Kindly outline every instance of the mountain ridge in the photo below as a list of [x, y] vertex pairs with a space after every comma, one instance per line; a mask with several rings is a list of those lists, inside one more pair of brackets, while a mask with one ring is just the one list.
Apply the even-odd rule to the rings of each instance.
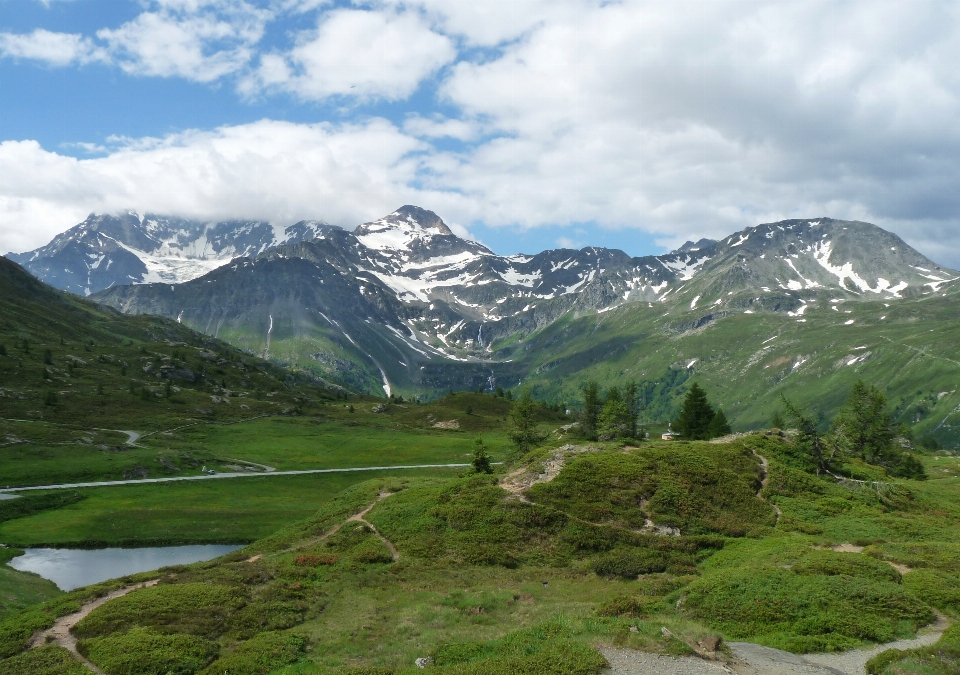
[[[818, 218], [759, 224], [717, 241], [701, 240], [664, 255], [632, 257], [619, 250], [591, 247], [502, 256], [451, 233], [438, 215], [409, 205], [353, 231], [328, 227], [312, 238], [288, 242], [230, 262], [189, 282], [116, 286], [93, 295], [92, 299], [125, 312], [159, 314], [282, 364], [300, 367], [354, 390], [430, 397], [451, 390], [529, 386], [548, 399], [571, 401], [586, 377], [612, 384], [631, 378], [648, 383], [650, 422], [667, 418], [688, 377], [697, 376], [725, 391], [736, 381], [727, 413], [753, 426], [771, 414], [779, 393], [800, 385], [812, 406], [833, 406], [832, 388], [846, 386], [853, 371], [887, 360], [893, 389], [902, 392], [902, 414], [917, 422], [935, 411], [928, 398], [951, 402], [949, 359], [940, 371], [927, 371], [909, 352], [888, 346], [924, 335], [917, 322], [927, 320], [940, 342], [951, 344], [959, 275], [925, 258], [896, 236], [868, 223]], [[932, 426], [943, 440], [957, 434], [946, 411]], [[922, 355], [942, 349], [918, 344]], [[914, 394], [928, 386], [940, 387], [935, 393]]]

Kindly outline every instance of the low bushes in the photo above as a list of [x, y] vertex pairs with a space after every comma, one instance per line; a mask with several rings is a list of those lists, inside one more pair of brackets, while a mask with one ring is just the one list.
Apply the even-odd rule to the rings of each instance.
[[933, 614], [929, 607], [896, 584], [861, 576], [810, 574], [802, 574], [780, 567], [753, 566], [746, 568], [721, 569], [705, 575], [687, 587], [684, 607], [691, 616], [705, 620], [733, 638], [754, 640], [767, 645], [795, 652], [846, 650], [864, 641], [887, 642], [905, 631], [913, 631], [933, 620]]
[[75, 626], [74, 633], [81, 638], [90, 638], [131, 628], [148, 626], [165, 632], [212, 636], [220, 635], [225, 631], [227, 618], [245, 604], [239, 591], [233, 588], [203, 583], [186, 583], [182, 584], [162, 584], [149, 588], [140, 589], [97, 608]]
[[50, 645], [31, 650], [0, 662], [0, 675], [89, 675], [89, 670], [75, 659], [71, 653], [61, 647]]
[[98, 666], [108, 675], [192, 675], [212, 661], [218, 655], [219, 647], [215, 642], [193, 635], [177, 634], [162, 634], [151, 628], [132, 628], [129, 632], [78, 641], [78, 651]]
[[917, 569], [903, 576], [903, 586], [917, 597], [936, 608], [955, 617], [960, 617], [960, 578], [952, 575], [927, 569]]
[[635, 578], [642, 574], [660, 573], [667, 571], [683, 573], [693, 571], [695, 563], [693, 557], [679, 552], [636, 548], [630, 549], [616, 549], [608, 553], [600, 555], [592, 561], [592, 568], [600, 576], [617, 576], [625, 578]]
[[932, 646], [909, 650], [901, 650], [893, 649], [885, 651], [869, 660], [866, 665], [866, 672], [870, 675], [898, 675], [902, 673], [922, 673], [926, 675], [954, 675], [960, 671], [960, 624], [955, 624], [944, 632], [939, 641]]
[[451, 675], [596, 675], [608, 663], [595, 649], [581, 642], [573, 640], [564, 626], [559, 622], [553, 621], [510, 634], [498, 640], [487, 642], [473, 642], [442, 645], [434, 650], [432, 657], [435, 665], [433, 670]]
[[265, 675], [274, 670], [299, 661], [305, 652], [307, 642], [304, 636], [267, 632], [239, 645], [229, 653], [219, 658], [202, 671], [199, 675], [221, 675], [226, 672], [232, 675]]
[[894, 583], [900, 583], [901, 579], [900, 573], [887, 563], [865, 556], [850, 553], [838, 554], [831, 551], [824, 551], [814, 550], [807, 553], [796, 562], [791, 569], [794, 573], [804, 575], [822, 575], [831, 576], [842, 575], [853, 576]]

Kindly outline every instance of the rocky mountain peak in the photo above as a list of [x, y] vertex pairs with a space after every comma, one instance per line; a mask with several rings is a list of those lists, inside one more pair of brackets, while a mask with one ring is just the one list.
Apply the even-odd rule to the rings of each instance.
[[433, 212], [416, 206], [406, 205], [396, 211], [375, 221], [361, 224], [353, 232], [361, 242], [369, 248], [381, 250], [388, 249], [410, 249], [414, 243], [437, 236], [454, 236], [452, 232], [439, 216]]

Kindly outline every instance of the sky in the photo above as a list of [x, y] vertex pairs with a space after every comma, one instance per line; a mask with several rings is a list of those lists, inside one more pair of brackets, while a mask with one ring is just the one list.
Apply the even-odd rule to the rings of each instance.
[[0, 252], [35, 249], [94, 212], [133, 210], [209, 220], [258, 219], [284, 224], [312, 218], [351, 228], [411, 203], [435, 211], [459, 234], [477, 239], [501, 254], [593, 245], [620, 248], [633, 255], [659, 253], [700, 237], [720, 238], [745, 227], [788, 218], [828, 217], [869, 221], [894, 232], [935, 261], [960, 269], [960, 19], [960, 2], [931, 1], [573, 0], [130, 0], [0, 0]]

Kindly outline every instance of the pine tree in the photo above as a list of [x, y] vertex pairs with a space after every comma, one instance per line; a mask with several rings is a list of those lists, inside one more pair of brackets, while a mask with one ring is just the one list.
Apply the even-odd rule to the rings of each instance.
[[627, 437], [630, 433], [629, 414], [625, 403], [616, 396], [607, 400], [599, 417], [598, 423], [597, 436], [599, 440], [615, 440]]
[[48, 365], [52, 365], [53, 363], [52, 357], [52, 353], [50, 349], [45, 349], [43, 355], [43, 362]]
[[715, 413], [708, 430], [710, 438], [718, 438], [732, 433], [732, 430], [722, 409], [718, 408]]
[[518, 400], [513, 406], [509, 414], [509, 419], [511, 426], [508, 434], [519, 452], [525, 453], [542, 442], [543, 436], [537, 428], [535, 417], [535, 405], [528, 392], [523, 392]]
[[882, 392], [875, 386], [868, 386], [862, 381], [857, 381], [843, 407], [831, 426], [831, 433], [836, 453], [861, 459], [869, 463], [883, 466], [891, 475], [923, 480], [927, 477], [922, 465], [912, 456], [901, 449], [896, 441], [898, 435], [910, 432], [901, 430], [894, 424], [892, 416], [886, 412], [886, 400]]
[[0, 344], [0, 356], [6, 356], [7, 354], [7, 350], [5, 345], [4, 344]]
[[825, 472], [830, 473], [837, 448], [830, 449], [826, 439], [820, 434], [815, 421], [781, 395], [786, 414], [798, 432], [793, 453], [808, 471], [818, 473]]
[[672, 422], [672, 428], [681, 438], [689, 440], [705, 440], [709, 438], [710, 425], [715, 415], [714, 409], [710, 406], [705, 392], [697, 383], [693, 383], [687, 393], [678, 416], [676, 420]]
[[892, 418], [885, 413], [886, 399], [880, 390], [872, 386], [868, 387], [863, 381], [857, 381], [853, 387], [840, 413], [834, 420], [832, 431], [841, 448], [846, 453], [870, 463], [888, 464], [898, 453], [893, 446], [896, 433]]
[[583, 416], [581, 422], [581, 427], [585, 436], [590, 439], [596, 438], [599, 416], [601, 411], [600, 390], [598, 383], [591, 380], [586, 383], [583, 390]]
[[638, 432], [637, 424], [640, 413], [640, 402], [639, 389], [637, 383], [631, 380], [625, 385], [623, 398], [626, 408], [628, 417], [629, 431], [628, 436], [631, 438], [638, 438]]
[[486, 447], [482, 441], [482, 437], [478, 437], [475, 442], [474, 454], [472, 464], [475, 473], [484, 473], [489, 474], [493, 472], [489, 456], [486, 451]]

